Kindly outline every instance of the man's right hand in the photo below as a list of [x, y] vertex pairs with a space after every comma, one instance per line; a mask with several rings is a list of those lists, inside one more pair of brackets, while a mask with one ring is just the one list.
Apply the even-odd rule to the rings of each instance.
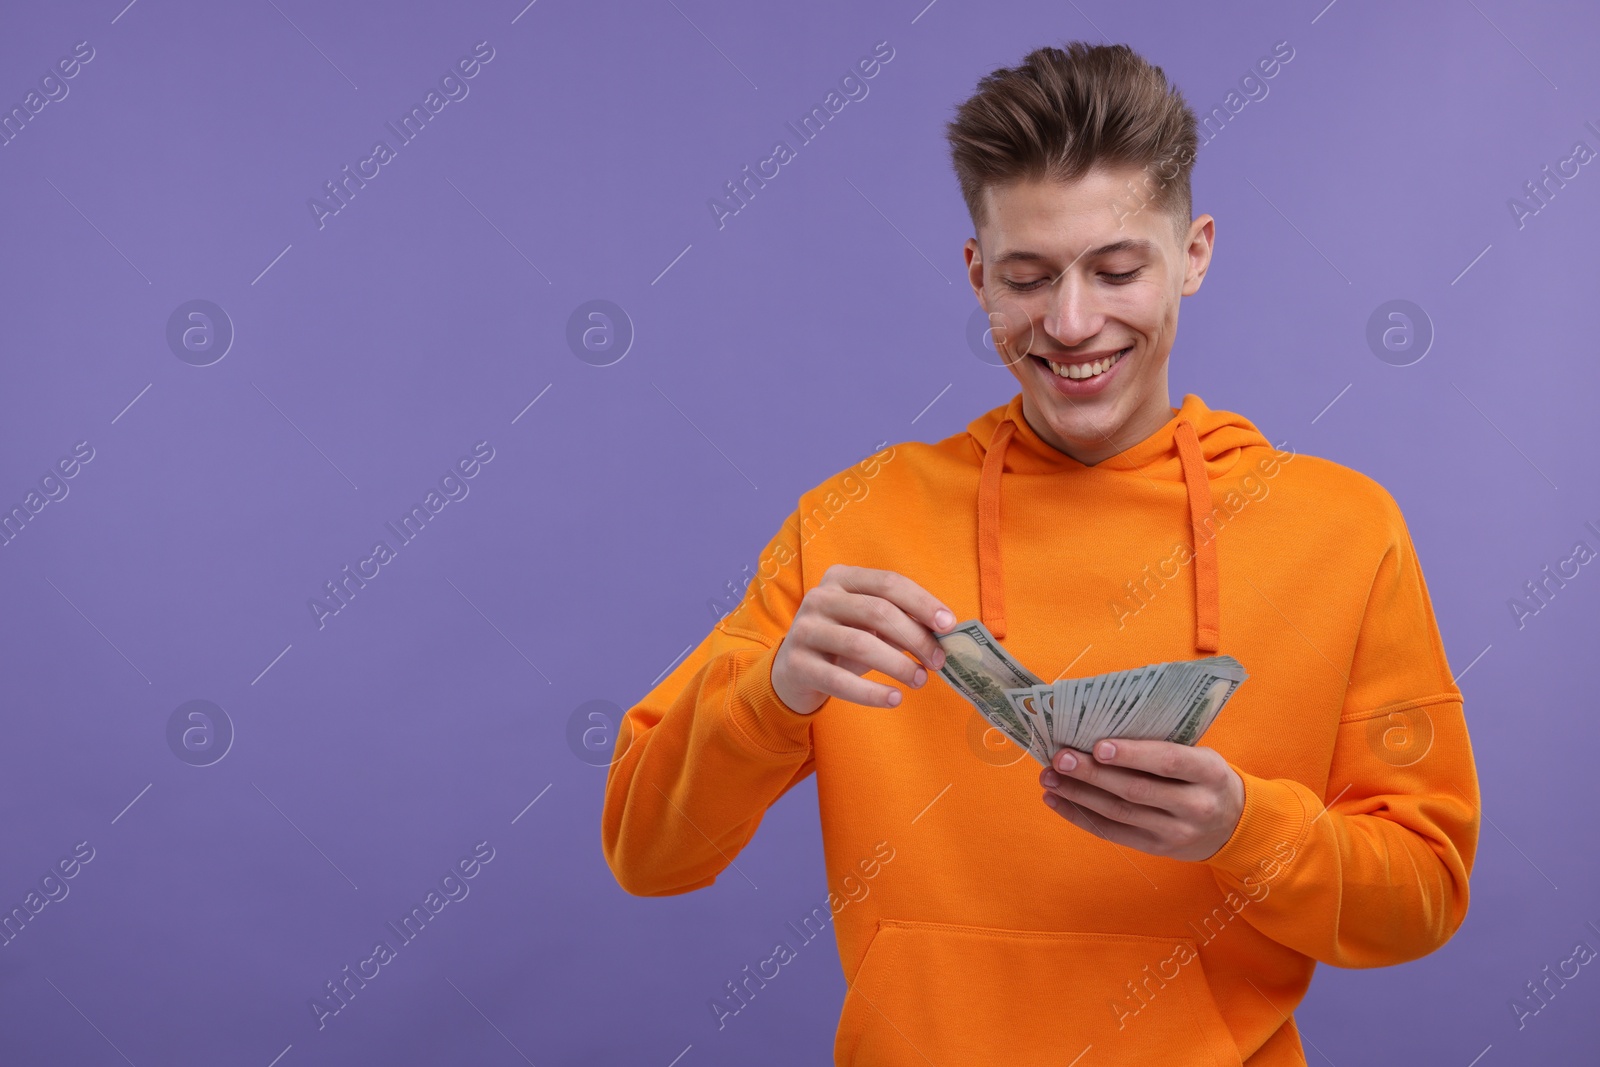
[[912, 687], [920, 687], [927, 681], [927, 670], [942, 667], [945, 656], [934, 635], [954, 627], [956, 615], [913, 581], [893, 571], [833, 564], [824, 573], [819, 583], [804, 594], [798, 611], [773, 660], [770, 682], [783, 704], [803, 715], [816, 711], [830, 696], [863, 705], [894, 708], [901, 700], [901, 691], [893, 686], [871, 682], [860, 676], [873, 669]]

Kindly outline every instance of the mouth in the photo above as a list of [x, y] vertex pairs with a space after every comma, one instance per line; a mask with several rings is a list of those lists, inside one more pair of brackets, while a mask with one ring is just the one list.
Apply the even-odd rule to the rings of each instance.
[[1061, 394], [1073, 396], [1088, 395], [1102, 391], [1117, 375], [1117, 371], [1135, 347], [1131, 345], [1119, 351], [1099, 354], [1088, 360], [1081, 356], [1072, 358], [1029, 355], [1028, 360], [1039, 366], [1041, 372], [1050, 376], [1051, 383]]

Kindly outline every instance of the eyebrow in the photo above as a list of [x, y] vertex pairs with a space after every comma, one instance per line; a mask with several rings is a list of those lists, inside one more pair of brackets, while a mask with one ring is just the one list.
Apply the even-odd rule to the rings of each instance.
[[[1092, 258], [1124, 251], [1149, 252], [1154, 248], [1153, 242], [1143, 238], [1128, 238], [1091, 249], [1077, 258]], [[1041, 253], [1024, 250], [1011, 250], [1001, 254], [992, 262], [997, 266], [1015, 262], [1046, 262], [1055, 258]]]

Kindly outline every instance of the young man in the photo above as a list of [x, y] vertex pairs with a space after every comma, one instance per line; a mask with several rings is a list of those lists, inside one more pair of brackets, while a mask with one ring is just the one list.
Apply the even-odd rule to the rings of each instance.
[[[1364, 474], [1268, 441], [1250, 421], [1189, 396], [1170, 407], [1167, 370], [1181, 297], [1197, 293], [1210, 263], [1215, 220], [1190, 214], [1196, 118], [1162, 74], [1127, 48], [1071, 43], [987, 75], [947, 129], [976, 236], [965, 244], [970, 281], [1021, 393], [942, 442], [894, 445], [811, 489], [768, 546], [743, 600], [675, 670], [628, 712], [606, 786], [602, 845], [619, 884], [636, 895], [679, 894], [711, 884], [753, 835], [770, 803], [815, 772], [829, 881], [829, 908], [849, 989], [835, 1039], [836, 1063], [873, 1065], [1192, 1064], [1306, 1064], [1293, 1016], [1318, 961], [1347, 968], [1399, 964], [1438, 949], [1463, 922], [1479, 823], [1477, 779], [1461, 706], [1412, 541], [1393, 497]], [[1009, 745], [997, 749], [973, 707], [931, 673], [944, 663], [935, 635], [974, 616], [1040, 677], [1084, 676], [1221, 652], [1238, 658], [1250, 675], [1199, 745], [1124, 740], [1061, 755], [1040, 774]], [[753, 974], [729, 996], [754, 995]]]

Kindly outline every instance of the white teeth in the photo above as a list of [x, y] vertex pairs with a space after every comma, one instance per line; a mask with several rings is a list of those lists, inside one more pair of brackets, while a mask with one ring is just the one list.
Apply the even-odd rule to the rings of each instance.
[[1078, 365], [1069, 365], [1047, 360], [1047, 364], [1052, 372], [1060, 376], [1076, 380], [1091, 378], [1106, 371], [1123, 357], [1123, 352], [1117, 355], [1088, 364]]

